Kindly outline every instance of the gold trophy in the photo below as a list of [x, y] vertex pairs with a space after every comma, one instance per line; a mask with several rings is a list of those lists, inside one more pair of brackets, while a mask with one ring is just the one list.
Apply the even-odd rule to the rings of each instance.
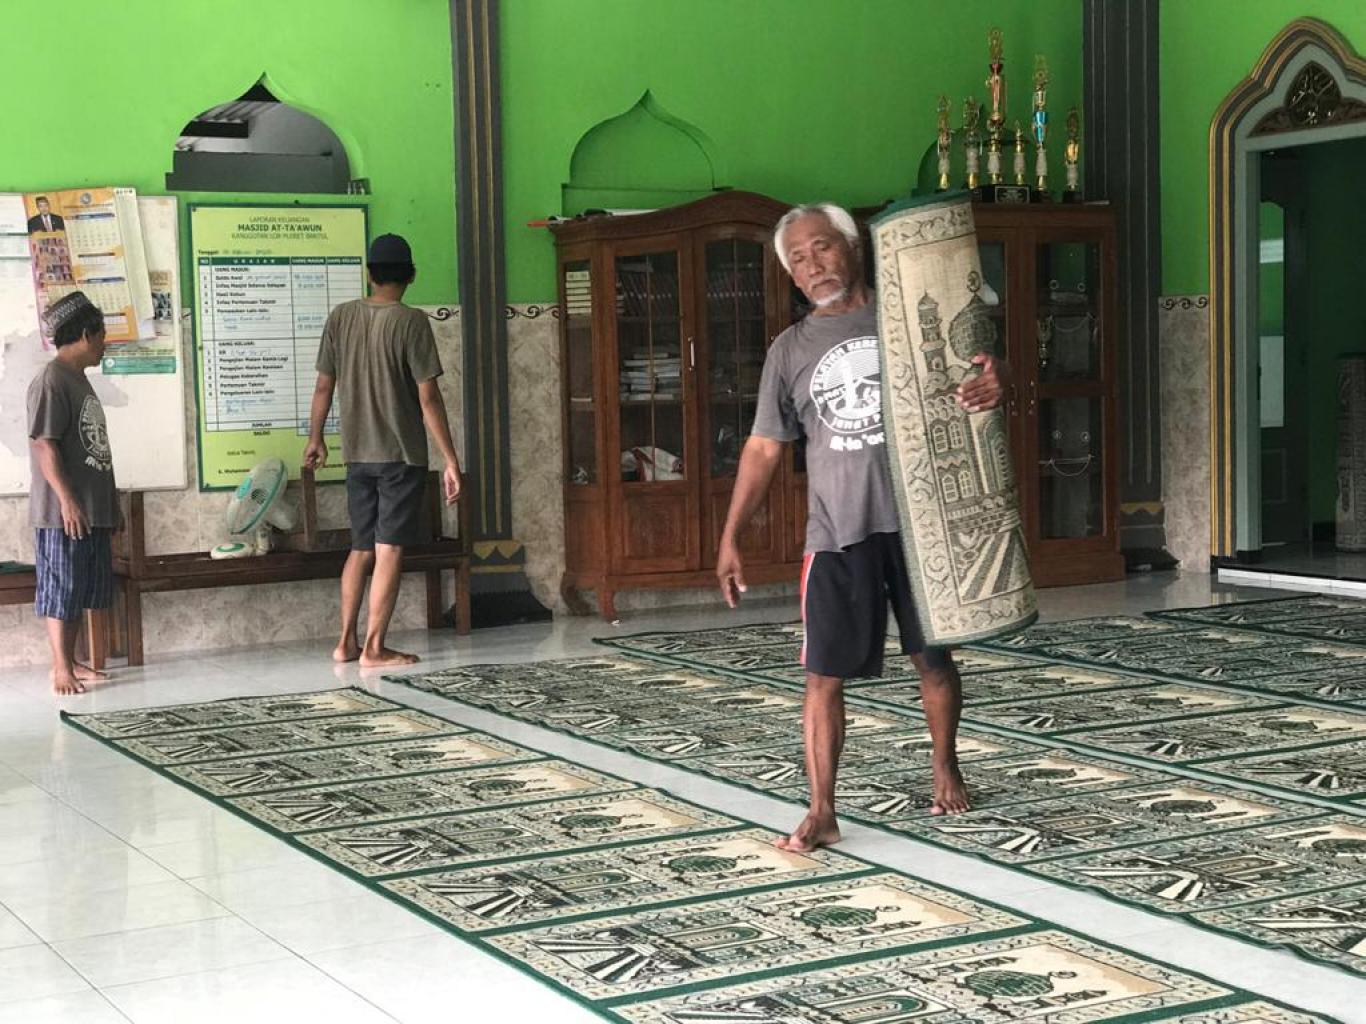
[[1013, 164], [1014, 184], [1027, 190], [1028, 184], [1024, 134], [1022, 124], [1018, 118], [1014, 123], [1014, 155]]
[[979, 129], [981, 105], [975, 98], [970, 97], [964, 100], [964, 119], [963, 123], [966, 164], [966, 187], [976, 193], [980, 187], [980, 162], [982, 147], [982, 141]]
[[1079, 119], [1077, 108], [1073, 107], [1069, 112], [1066, 120], [1067, 138], [1064, 157], [1066, 182], [1062, 198], [1064, 203], [1081, 203], [1083, 199], [1079, 184], [1079, 158], [1080, 154]]
[[1049, 198], [1048, 187], [1048, 172], [1046, 148], [1047, 127], [1046, 96], [1048, 81], [1046, 61], [1043, 55], [1036, 55], [1034, 81], [1032, 128], [1035, 145], [1035, 201], [1045, 201]]
[[947, 96], [941, 96], [938, 102], [938, 113], [940, 113], [940, 124], [938, 124], [938, 140], [936, 147], [938, 154], [938, 174], [940, 178], [937, 185], [934, 189], [938, 193], [947, 193], [949, 185], [949, 162], [952, 156], [951, 144], [953, 137], [953, 129], [948, 127], [948, 114], [949, 108]]
[[998, 27], [993, 27], [988, 34], [990, 62], [990, 74], [985, 83], [991, 97], [991, 112], [988, 118], [988, 159], [987, 163], [988, 181], [993, 186], [1001, 184], [1004, 180], [1002, 169], [1002, 138], [1005, 120], [1005, 81], [1003, 75], [1002, 44], [1002, 33]]
[[940, 113], [940, 124], [938, 124], [938, 141], [936, 147], [938, 151], [938, 174], [940, 178], [934, 191], [947, 194], [948, 188], [949, 159], [952, 155], [950, 147], [953, 137], [953, 129], [948, 127], [948, 114], [949, 108], [947, 96], [940, 96], [938, 103], [938, 113]]

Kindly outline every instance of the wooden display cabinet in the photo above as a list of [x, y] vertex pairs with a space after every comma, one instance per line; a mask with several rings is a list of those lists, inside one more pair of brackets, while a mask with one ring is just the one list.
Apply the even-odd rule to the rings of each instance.
[[[579, 591], [595, 590], [603, 617], [615, 619], [615, 594], [622, 589], [713, 586], [716, 553], [742, 448], [753, 420], [759, 377], [767, 347], [802, 311], [802, 303], [771, 249], [771, 234], [787, 205], [753, 193], [725, 192], [678, 207], [644, 214], [585, 218], [555, 225], [561, 319], [566, 569], [561, 588], [571, 609], [587, 611]], [[1125, 572], [1118, 539], [1117, 337], [1115, 217], [1106, 205], [977, 205], [974, 209], [984, 274], [1001, 350], [1015, 371], [1006, 411], [1033, 579], [1038, 587], [1118, 580]], [[804, 547], [807, 494], [801, 443], [790, 447], [766, 500], [740, 538], [747, 580], [757, 583], [796, 579]]]
[[1040, 587], [1118, 580], [1125, 574], [1118, 533], [1118, 436], [1116, 360], [1120, 322], [1116, 299], [1117, 254], [1114, 210], [1102, 204], [1076, 206], [976, 204], [974, 213], [985, 281], [1000, 299], [992, 312], [1016, 381], [1007, 400], [1008, 425], [1033, 580]]
[[[566, 567], [561, 589], [572, 609], [586, 610], [578, 591], [595, 590], [603, 617], [615, 619], [615, 593], [628, 588], [701, 587], [714, 585], [715, 558], [742, 449], [755, 414], [759, 377], [768, 345], [794, 319], [793, 289], [773, 254], [771, 234], [787, 205], [754, 193], [723, 192], [683, 206], [645, 214], [593, 217], [555, 225], [561, 317]], [[764, 503], [740, 538], [747, 580], [757, 583], [796, 579], [804, 546], [805, 492], [799, 452], [788, 453]]]

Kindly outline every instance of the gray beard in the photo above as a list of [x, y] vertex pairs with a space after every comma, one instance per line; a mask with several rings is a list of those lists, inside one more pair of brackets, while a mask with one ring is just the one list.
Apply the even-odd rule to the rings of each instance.
[[834, 293], [815, 299], [814, 303], [817, 308], [825, 308], [843, 301], [848, 297], [849, 291], [847, 288], [841, 288]]

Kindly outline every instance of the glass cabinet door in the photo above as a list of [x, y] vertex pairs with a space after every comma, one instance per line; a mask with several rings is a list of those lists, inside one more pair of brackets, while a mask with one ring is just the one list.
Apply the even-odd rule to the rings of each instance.
[[1064, 381], [1099, 381], [1102, 376], [1102, 361], [1099, 300], [1100, 292], [1100, 245], [1089, 242], [1051, 242], [1039, 246], [1036, 261], [1038, 292], [1037, 355], [1039, 380], [1043, 382]]
[[1102, 285], [1101, 245], [1085, 240], [1056, 240], [1040, 243], [1035, 250], [1036, 328], [1033, 356], [1037, 383], [1037, 529], [1040, 540], [1083, 539], [1105, 535], [1109, 518], [1105, 494], [1107, 399], [1102, 341]]
[[618, 368], [620, 474], [622, 481], [651, 482], [682, 480], [687, 474], [685, 463], [685, 428], [678, 251], [617, 256], [615, 309]]
[[1104, 402], [1099, 397], [1041, 398], [1038, 412], [1039, 464], [1039, 532], [1042, 539], [1075, 539], [1098, 536], [1105, 532], [1105, 517], [1103, 461]]
[[766, 352], [764, 272], [764, 245], [757, 241], [737, 238], [713, 241], [705, 245], [705, 297], [706, 335], [709, 344], [708, 387], [709, 400], [707, 449], [711, 478], [736, 476], [741, 450], [754, 421], [759, 383]]
[[979, 253], [983, 282], [978, 294], [986, 305], [987, 315], [994, 329], [995, 343], [992, 354], [999, 358], [1006, 358], [1008, 290], [1007, 245], [1000, 241], [979, 241]]
[[567, 262], [563, 265], [565, 332], [566, 345], [564, 374], [567, 406], [568, 479], [571, 484], [586, 485], [599, 483], [596, 446], [596, 407], [594, 399], [594, 371], [590, 261], [584, 259]]

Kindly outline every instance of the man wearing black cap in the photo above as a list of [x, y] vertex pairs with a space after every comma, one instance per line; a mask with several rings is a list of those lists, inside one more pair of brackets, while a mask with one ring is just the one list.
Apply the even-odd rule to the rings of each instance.
[[[310, 415], [310, 438], [304, 453], [304, 465], [315, 469], [326, 465], [328, 453], [322, 434], [335, 389], [340, 391], [340, 427], [353, 546], [344, 568], [341, 583], [341, 632], [333, 657], [337, 661], [358, 660], [364, 668], [415, 663], [417, 656], [389, 649], [384, 642], [401, 582], [402, 547], [416, 542], [419, 516], [428, 467], [426, 433], [430, 433], [445, 460], [442, 482], [446, 504], [454, 503], [461, 490], [461, 475], [438, 382], [442, 369], [427, 314], [400, 301], [416, 275], [409, 244], [400, 236], [386, 233], [372, 241], [367, 259], [371, 296], [339, 305], [331, 313], [324, 327], [316, 367], [318, 374]], [[373, 570], [365, 644], [358, 641], [358, 616], [366, 578]]]
[[110, 607], [113, 585], [111, 534], [119, 519], [111, 452], [102, 405], [85, 375], [87, 370], [100, 364], [106, 344], [103, 314], [82, 292], [76, 291], [55, 301], [44, 314], [57, 349], [56, 355], [30, 383], [27, 394], [31, 463], [30, 519], [35, 531], [36, 594], [35, 615], [45, 618], [53, 659], [51, 675], [54, 690], [61, 695], [85, 692], [83, 682], [103, 678], [104, 674], [76, 663], [74, 654], [82, 611]]

